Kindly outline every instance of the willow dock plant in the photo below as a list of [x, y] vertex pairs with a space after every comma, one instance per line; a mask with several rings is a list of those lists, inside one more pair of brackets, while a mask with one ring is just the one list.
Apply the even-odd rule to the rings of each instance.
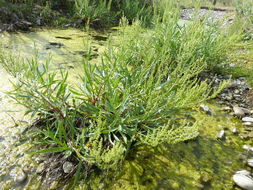
[[34, 124], [38, 131], [36, 138], [46, 148], [36, 153], [57, 153], [65, 155], [66, 159], [74, 160], [86, 166], [96, 166], [102, 169], [112, 168], [122, 161], [133, 147], [142, 145], [157, 146], [163, 143], [175, 143], [195, 138], [198, 134], [198, 129], [202, 123], [189, 116], [194, 107], [207, 100], [216, 96], [227, 83], [222, 83], [218, 89], [213, 89], [211, 84], [199, 80], [198, 75], [204, 71], [212, 71], [218, 63], [225, 63], [234, 46], [241, 39], [237, 33], [226, 31], [216, 25], [206, 25], [198, 19], [186, 25], [179, 25], [179, 17], [178, 10], [170, 10], [149, 29], [143, 29], [139, 20], [129, 26], [126, 19], [122, 19], [118, 42], [109, 44], [106, 52], [101, 56], [101, 64], [91, 64], [87, 61], [82, 61], [83, 68], [80, 78], [79, 87], [74, 87], [68, 84], [68, 71], [50, 71], [48, 62], [40, 65], [36, 59], [28, 61], [21, 61], [1, 51], [0, 61], [4, 68], [15, 78], [13, 82], [14, 90], [9, 93], [17, 102], [27, 108], [27, 112], [37, 119]]

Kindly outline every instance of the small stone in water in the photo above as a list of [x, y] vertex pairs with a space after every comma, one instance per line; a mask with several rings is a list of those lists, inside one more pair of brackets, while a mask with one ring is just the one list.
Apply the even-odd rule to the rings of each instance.
[[236, 184], [237, 185], [243, 189], [248, 190], [253, 190], [253, 178], [247, 175], [241, 174], [236, 173], [236, 174], [233, 175], [233, 180]]
[[249, 117], [244, 117], [243, 116], [242, 121], [247, 122], [253, 122], [253, 118]]
[[236, 128], [233, 128], [232, 131], [233, 134], [237, 134], [238, 132]]
[[228, 105], [227, 107], [222, 108], [223, 111], [231, 111], [231, 109]]
[[220, 133], [219, 133], [217, 138], [220, 139], [225, 139], [225, 131], [223, 130], [221, 130]]
[[246, 126], [252, 126], [252, 122], [244, 122], [243, 125]]
[[247, 162], [250, 167], [253, 167], [253, 158], [249, 159], [248, 158]]
[[68, 161], [63, 164], [63, 169], [65, 173], [70, 173], [72, 170], [73, 172], [74, 166], [70, 161], [69, 163]]
[[19, 174], [18, 175], [15, 179], [15, 182], [20, 184], [26, 181], [27, 177], [27, 176], [23, 171]]
[[250, 172], [246, 170], [239, 170], [241, 171], [237, 171], [236, 174], [249, 175], [250, 175]]
[[201, 104], [200, 107], [203, 111], [210, 115], [212, 114], [211, 109], [210, 110], [209, 106]]
[[243, 149], [247, 150], [248, 151], [252, 151], [253, 153], [253, 147], [252, 147], [249, 145], [243, 145]]
[[241, 117], [239, 116], [244, 116], [245, 114], [245, 113], [240, 107], [236, 106], [235, 107], [234, 105], [233, 110], [235, 114], [235, 115]]

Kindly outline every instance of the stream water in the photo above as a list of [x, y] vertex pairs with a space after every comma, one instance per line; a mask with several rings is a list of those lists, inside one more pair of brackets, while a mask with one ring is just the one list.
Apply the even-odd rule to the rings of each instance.
[[[128, 190], [141, 189], [145, 190], [178, 189], [182, 190], [207, 189], [225, 189], [223, 190], [235, 189], [231, 178], [234, 172], [241, 169], [245, 169], [246, 165], [239, 159], [239, 155], [243, 152], [242, 144], [252, 144], [252, 141], [245, 142], [231, 132], [235, 127], [240, 131], [243, 127], [238, 120], [222, 112], [219, 106], [213, 104], [209, 104], [213, 111], [213, 115], [208, 115], [199, 111], [195, 116], [203, 120], [203, 124], [201, 128], [199, 137], [193, 140], [173, 145], [164, 145], [156, 148], [144, 147], [139, 147], [138, 150], [131, 154], [119, 169], [113, 171], [101, 172], [95, 172], [86, 180], [80, 181], [76, 189], [103, 189]], [[52, 69], [68, 69], [70, 73], [74, 74], [79, 71], [81, 62], [83, 58], [87, 58], [87, 46], [92, 47], [93, 51], [90, 61], [95, 63], [99, 61], [98, 54], [103, 51], [109, 34], [105, 33], [91, 32], [86, 32], [74, 29], [61, 30], [57, 29], [42, 29], [27, 33], [14, 33], [10, 34], [6, 33], [0, 34], [1, 43], [5, 49], [23, 57], [30, 57], [36, 51], [41, 62], [48, 60], [51, 55]], [[31, 119], [23, 117], [24, 112], [23, 108], [14, 104], [5, 92], [11, 89], [10, 77], [0, 66], [0, 180], [0, 189], [41, 189], [42, 177], [37, 175], [35, 172], [38, 166], [38, 159], [27, 154], [30, 148], [34, 145], [28, 140], [20, 142], [17, 138], [29, 123]], [[17, 184], [14, 179], [23, 171], [27, 174], [27, 180], [23, 183]], [[226, 131], [227, 136], [226, 140], [217, 140], [218, 132], [223, 129], [227, 130]], [[63, 189], [65, 184], [55, 182], [57, 184], [50, 189]]]

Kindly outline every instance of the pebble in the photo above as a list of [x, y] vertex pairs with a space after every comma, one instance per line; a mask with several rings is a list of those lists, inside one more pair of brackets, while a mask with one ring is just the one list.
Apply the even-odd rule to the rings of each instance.
[[15, 179], [15, 182], [19, 184], [20, 184], [26, 181], [27, 177], [27, 176], [23, 171], [19, 174], [18, 175]]
[[239, 170], [241, 171], [237, 171], [236, 174], [249, 175], [250, 175], [250, 171], [244, 170]]
[[205, 113], [206, 111], [206, 113], [211, 115], [212, 113], [210, 108], [209, 107], [209, 106], [201, 104], [200, 107]]
[[66, 161], [63, 165], [63, 170], [65, 173], [69, 173], [73, 171], [74, 167], [73, 163], [67, 161], [67, 163]]
[[243, 116], [242, 121], [247, 122], [253, 122], [253, 118], [251, 117], [244, 117]]
[[243, 189], [246, 190], [253, 190], [253, 178], [251, 176], [242, 174], [241, 173], [237, 173], [233, 175], [233, 180], [236, 184], [237, 185]]
[[246, 126], [252, 126], [253, 123], [251, 122], [244, 122], [243, 125]]
[[238, 132], [236, 128], [233, 128], [232, 131], [233, 134], [237, 134]]
[[245, 115], [245, 113], [240, 107], [236, 106], [235, 107], [234, 105], [233, 110], [236, 116], [241, 117]]
[[248, 166], [253, 167], [253, 158], [249, 159], [247, 161]]
[[248, 151], [252, 151], [253, 153], [253, 147], [252, 147], [249, 145], [243, 145], [243, 149]]
[[221, 130], [218, 135], [217, 138], [220, 139], [225, 139], [225, 131], [223, 130]]
[[231, 109], [228, 105], [227, 107], [223, 107], [222, 110], [225, 111], [231, 111]]

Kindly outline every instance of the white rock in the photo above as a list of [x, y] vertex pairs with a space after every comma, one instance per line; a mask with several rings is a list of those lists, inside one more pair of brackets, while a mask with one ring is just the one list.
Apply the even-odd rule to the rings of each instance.
[[250, 176], [251, 172], [250, 174], [250, 171], [246, 170], [239, 170], [241, 171], [237, 171], [236, 174], [240, 174], [248, 176]]
[[233, 180], [236, 184], [237, 185], [243, 189], [246, 190], [253, 190], [253, 178], [251, 176], [247, 175], [240, 174], [237, 173], [233, 175]]
[[252, 147], [249, 145], [243, 145], [243, 147], [242, 148], [248, 151], [252, 151], [253, 153], [253, 147]]
[[233, 134], [237, 134], [238, 132], [236, 128], [233, 128], [232, 131]]
[[243, 116], [242, 121], [247, 122], [253, 122], [253, 118], [251, 117], [244, 117]]
[[65, 173], [69, 173], [73, 171], [74, 167], [74, 166], [70, 161], [69, 163], [68, 161], [64, 163], [63, 166], [63, 170]]
[[252, 126], [253, 124], [252, 122], [244, 122], [243, 125], [246, 126]]
[[249, 159], [247, 161], [248, 166], [253, 167], [253, 158]]
[[236, 106], [235, 107], [234, 105], [233, 110], [236, 116], [244, 116], [245, 114], [245, 113], [240, 107]]
[[225, 139], [225, 131], [223, 130], [222, 129], [219, 133], [217, 138], [220, 139]]
[[201, 104], [200, 107], [203, 111], [209, 114], [211, 114], [212, 113], [210, 108], [209, 107], [209, 106]]
[[20, 184], [25, 182], [27, 178], [27, 176], [23, 171], [17, 175], [15, 179], [15, 182], [19, 184]]

